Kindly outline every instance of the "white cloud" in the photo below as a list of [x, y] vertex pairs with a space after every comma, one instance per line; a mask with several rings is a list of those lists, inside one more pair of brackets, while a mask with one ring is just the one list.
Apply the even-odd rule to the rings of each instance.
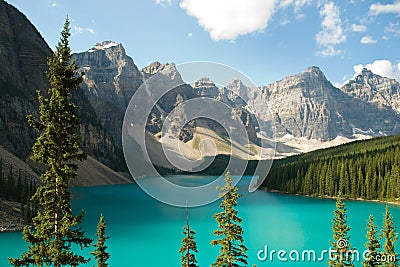
[[281, 0], [281, 1], [279, 5], [280, 8], [288, 8], [290, 6], [294, 6], [294, 9], [296, 13], [300, 11], [299, 10], [305, 5], [308, 5], [312, 3], [312, 0]]
[[73, 33], [78, 34], [82, 34], [86, 33], [95, 34], [95, 32], [92, 28], [82, 27], [77, 26], [73, 26]]
[[374, 39], [370, 36], [363, 36], [360, 41], [361, 44], [373, 44], [377, 43], [377, 40]]
[[368, 28], [364, 25], [352, 24], [351, 27], [354, 32], [365, 32], [367, 29]]
[[189, 32], [191, 33], [188, 33], [188, 36], [189, 38], [193, 36], [193, 33]]
[[290, 20], [286, 17], [284, 17], [280, 22], [279, 24], [282, 26], [286, 25], [290, 23]]
[[388, 33], [396, 36], [400, 36], [400, 22], [396, 23], [388, 23], [390, 24], [386, 27], [385, 28], [385, 33]]
[[[182, 9], [186, 10], [187, 14], [194, 17], [198, 20], [198, 24], [210, 33], [212, 40], [234, 40], [239, 36], [248, 34], [254, 32], [261, 32], [267, 28], [269, 22], [277, 10], [287, 8], [292, 6], [297, 14], [302, 6], [312, 4], [316, 0], [228, 0], [181, 0], [180, 5]], [[305, 16], [300, 14], [297, 19], [301, 20]], [[172, 0], [155, 0], [157, 2]], [[283, 25], [287, 23], [283, 20]]]
[[268, 23], [275, 11], [278, 0], [271, 0], [267, 1], [263, 0], [254, 0], [250, 1], [246, 0], [181, 0], [180, 7], [186, 10], [187, 14], [198, 19], [199, 25], [209, 32], [212, 39], [215, 40], [234, 40], [239, 36], [258, 31], [262, 31], [267, 27]]
[[325, 48], [321, 51], [316, 54], [323, 56], [332, 56], [340, 54], [343, 51], [339, 50], [336, 50], [334, 46], [335, 45], [342, 43], [346, 41], [346, 37], [343, 32], [342, 25], [339, 8], [332, 2], [328, 2], [322, 7], [320, 11], [320, 15], [324, 18], [321, 24], [322, 30], [316, 34], [315, 39], [316, 37], [317, 44]]
[[155, 0], [155, 2], [157, 5], [166, 6], [170, 6], [172, 4], [172, 0]]
[[364, 65], [362, 64], [354, 65], [353, 68], [355, 75], [353, 76], [357, 76], [362, 70], [364, 68], [371, 70], [372, 72], [381, 76], [390, 78], [395, 79], [400, 82], [400, 63], [395, 64], [388, 60], [377, 60], [372, 63]]
[[300, 13], [296, 15], [296, 20], [298, 20], [299, 21], [304, 19], [305, 18], [305, 14], [304, 13]]
[[324, 49], [316, 53], [317, 55], [323, 57], [334, 56], [339, 55], [343, 53], [343, 50], [337, 50], [333, 45], [329, 45], [331, 46], [328, 46]]
[[377, 3], [371, 4], [370, 9], [370, 14], [373, 15], [378, 16], [376, 15], [391, 13], [398, 13], [396, 14], [400, 15], [400, 1], [398, 0], [391, 4], [385, 4]]

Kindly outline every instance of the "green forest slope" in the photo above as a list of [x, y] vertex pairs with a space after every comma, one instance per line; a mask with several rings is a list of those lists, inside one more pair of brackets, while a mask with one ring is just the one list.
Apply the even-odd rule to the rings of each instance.
[[275, 190], [295, 194], [321, 196], [336, 196], [340, 190], [344, 197], [353, 198], [358, 198], [374, 200], [398, 200], [400, 195], [400, 135], [395, 136], [383, 137], [350, 143], [336, 147], [320, 150], [275, 161], [264, 183], [267, 190]]

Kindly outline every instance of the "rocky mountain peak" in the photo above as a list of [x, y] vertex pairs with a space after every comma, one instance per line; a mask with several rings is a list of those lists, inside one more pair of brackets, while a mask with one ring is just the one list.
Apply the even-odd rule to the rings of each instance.
[[[382, 78], [382, 77], [376, 74], [375, 74], [370, 70], [366, 68], [363, 68], [358, 74], [354, 76], [352, 80], [354, 80], [360, 83], [368, 83], [368, 80], [376, 79], [375, 80]], [[347, 82], [348, 84], [351, 80]]]
[[398, 113], [400, 113], [400, 83], [394, 79], [387, 78], [373, 73], [372, 71], [365, 68], [356, 76], [339, 89], [351, 96], [373, 103], [386, 106], [391, 108]]
[[164, 69], [171, 64], [167, 63], [163, 64], [157, 61], [156, 61], [154, 62], [153, 62], [149, 65], [143, 68], [142, 71], [144, 73], [148, 75], [149, 76], [151, 76]]
[[244, 85], [241, 80], [237, 77], [234, 77], [227, 85], [228, 88], [239, 88], [243, 86], [244, 86]]
[[366, 77], [373, 77], [371, 76], [375, 75], [372, 71], [366, 68], [363, 68], [359, 75]]
[[307, 68], [304, 72], [311, 72], [319, 74], [322, 74], [323, 76], [323, 73], [319, 67], [317, 66], [311, 66]]
[[164, 64], [157, 61], [156, 61], [145, 67], [141, 70], [145, 78], [147, 79], [158, 73], [160, 73], [161, 74], [163, 78], [165, 78], [169, 79], [175, 83], [176, 85], [185, 83], [184, 82], [181, 76], [174, 63], [166, 63]]
[[330, 83], [327, 79], [325, 75], [321, 69], [319, 67], [315, 66], [311, 66], [301, 73], [299, 75], [303, 76], [304, 78], [308, 79], [310, 78], [314, 80], [315, 79], [320, 79], [321, 82], [328, 82]]
[[182, 79], [181, 75], [177, 69], [175, 64], [174, 63], [170, 64], [167, 63], [163, 68], [158, 71], [172, 80], [180, 84], [184, 84], [184, 82]]
[[200, 79], [192, 84], [192, 87], [196, 95], [203, 97], [208, 97], [217, 98], [217, 97], [219, 94], [219, 89], [211, 79], [207, 77], [204, 77]]
[[247, 86], [243, 84], [243, 82], [237, 77], [235, 77], [227, 84], [226, 88], [235, 93], [235, 94], [244, 98], [243, 100], [248, 101], [248, 92], [249, 90]]
[[123, 46], [113, 41], [104, 41], [97, 44], [85, 52], [74, 54], [78, 66], [86, 71], [83, 82], [81, 86], [84, 92], [87, 96], [92, 106], [96, 107], [95, 111], [103, 127], [107, 129], [118, 144], [121, 144], [121, 126], [125, 110], [132, 96], [137, 89], [143, 82], [143, 76], [135, 64], [132, 58], [127, 55]]
[[96, 50], [104, 50], [119, 46], [122, 47], [122, 44], [119, 44], [113, 41], [105, 41], [98, 43], [92, 48], [87, 51], [92, 52]]
[[215, 83], [207, 77], [204, 77], [193, 83], [192, 87], [195, 89], [200, 88], [212, 88], [216, 87]]
[[108, 67], [116, 65], [121, 68], [130, 63], [133, 62], [126, 54], [124, 47], [120, 44], [113, 41], [104, 41], [94, 45], [94, 46], [85, 52], [81, 53], [77, 55], [85, 53], [88, 55], [86, 57], [87, 61], [92, 61], [92, 62], [81, 62], [84, 66], [89, 65], [93, 65], [93, 62], [91, 59], [96, 58], [100, 58], [105, 57], [106, 60], [100, 60], [97, 64], [101, 63], [102, 64], [108, 64], [105, 66], [101, 65], [98, 67]]
[[271, 93], [284, 93], [288, 90], [297, 92], [302, 95], [306, 97], [314, 97], [325, 93], [331, 89], [335, 89], [333, 85], [329, 82], [324, 74], [320, 68], [315, 66], [313, 66], [308, 68], [304, 71], [300, 73], [287, 77], [279, 81], [273, 83], [267, 86], [269, 95]]

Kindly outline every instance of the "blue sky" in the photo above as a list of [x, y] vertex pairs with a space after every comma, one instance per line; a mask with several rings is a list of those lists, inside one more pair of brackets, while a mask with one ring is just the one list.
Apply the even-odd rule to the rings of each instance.
[[110, 1], [102, 0], [37, 0], [33, 1], [21, 0], [8, 0], [28, 17], [53, 49], [56, 45], [65, 17], [69, 16], [71, 20], [71, 45], [74, 52], [86, 51], [99, 41], [112, 40], [123, 44], [128, 54], [132, 57], [139, 69], [154, 61], [182, 63], [193, 61], [211, 61], [225, 64], [237, 69], [249, 77], [258, 85], [265, 85], [281, 79], [286, 76], [300, 72], [310, 66], [319, 66], [331, 82], [337, 85], [342, 84], [365, 66], [379, 74], [400, 80], [400, 0], [356, 0], [342, 1], [308, 0], [117, 0]]

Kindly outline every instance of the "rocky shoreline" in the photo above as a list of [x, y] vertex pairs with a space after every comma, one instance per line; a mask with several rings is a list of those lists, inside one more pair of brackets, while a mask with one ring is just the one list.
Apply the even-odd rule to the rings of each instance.
[[16, 202], [10, 201], [0, 198], [0, 233], [3, 232], [23, 231], [24, 226], [23, 220], [20, 213], [20, 204]]

